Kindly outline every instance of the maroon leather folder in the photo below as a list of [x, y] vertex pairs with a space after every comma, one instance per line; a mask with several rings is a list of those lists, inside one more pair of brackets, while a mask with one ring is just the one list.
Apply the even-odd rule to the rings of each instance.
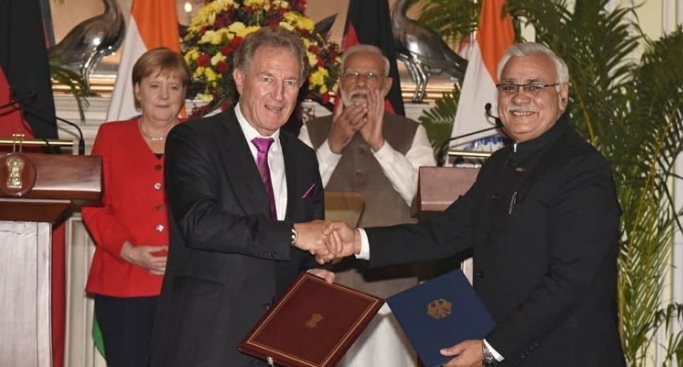
[[335, 366], [384, 303], [383, 299], [337, 284], [330, 284], [318, 277], [305, 273], [299, 276], [282, 297], [263, 317], [239, 345], [239, 351], [264, 359], [277, 366], [292, 367], [330, 367]]

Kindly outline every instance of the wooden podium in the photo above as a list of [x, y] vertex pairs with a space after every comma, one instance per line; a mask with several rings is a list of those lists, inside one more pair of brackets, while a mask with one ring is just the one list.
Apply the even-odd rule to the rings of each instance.
[[462, 167], [420, 167], [419, 171], [417, 200], [420, 219], [424, 219], [444, 210], [461, 195], [465, 194], [475, 181], [479, 170], [478, 168]]
[[[417, 201], [418, 209], [417, 215], [420, 220], [428, 219], [443, 211], [460, 196], [465, 194], [476, 180], [479, 169], [468, 167], [420, 167], [419, 171]], [[464, 253], [434, 262], [434, 277], [456, 268], [460, 267], [472, 283], [473, 266], [470, 253]]]
[[102, 186], [102, 176], [101, 158], [90, 156], [50, 155], [34, 153], [0, 153], [0, 295], [0, 366], [27, 366], [52, 367], [51, 334], [51, 245], [52, 225], [64, 219], [74, 206], [98, 204], [101, 200]]

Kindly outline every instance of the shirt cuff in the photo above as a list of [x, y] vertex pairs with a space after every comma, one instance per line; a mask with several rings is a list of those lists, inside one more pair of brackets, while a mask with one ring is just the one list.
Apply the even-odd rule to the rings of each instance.
[[380, 160], [384, 159], [385, 160], [394, 158], [393, 157], [393, 153], [395, 150], [388, 144], [386, 140], [385, 139], [384, 143], [380, 149], [376, 151], [372, 151], [372, 152], [376, 159]]
[[487, 348], [498, 362], [500, 362], [504, 360], [504, 357], [500, 354], [484, 339], [483, 341]]
[[366, 233], [364, 229], [360, 228], [356, 229], [359, 231], [361, 238], [361, 248], [359, 254], [354, 255], [358, 259], [365, 260], [369, 260], [370, 258], [370, 252], [369, 241]]

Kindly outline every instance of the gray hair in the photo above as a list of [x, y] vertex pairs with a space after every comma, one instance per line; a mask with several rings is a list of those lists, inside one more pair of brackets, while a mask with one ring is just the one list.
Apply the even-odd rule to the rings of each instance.
[[508, 48], [506, 52], [498, 64], [497, 74], [498, 80], [501, 77], [503, 69], [511, 58], [516, 57], [521, 57], [537, 55], [545, 55], [552, 61], [555, 66], [556, 76], [557, 80], [554, 81], [561, 84], [568, 83], [569, 79], [569, 72], [568, 67], [564, 60], [558, 56], [550, 49], [544, 45], [532, 42], [514, 44]]
[[381, 49], [375, 46], [366, 44], [359, 44], [351, 47], [344, 51], [342, 55], [341, 63], [341, 67], [342, 73], [345, 69], [345, 64], [347, 58], [356, 53], [367, 53], [379, 55], [383, 59], [384, 63], [384, 77], [388, 77], [390, 70], [390, 64], [388, 59], [383, 53]]
[[268, 47], [287, 50], [293, 53], [301, 67], [300, 72], [300, 82], [303, 83], [307, 74], [307, 54], [301, 37], [294, 33], [278, 26], [267, 26], [247, 35], [241, 43], [235, 53], [233, 61], [235, 68], [244, 73], [246, 73], [257, 50], [263, 47]]

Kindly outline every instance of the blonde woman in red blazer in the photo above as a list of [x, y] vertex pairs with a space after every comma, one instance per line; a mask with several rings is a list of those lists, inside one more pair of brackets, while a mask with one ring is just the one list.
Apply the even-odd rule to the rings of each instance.
[[140, 118], [106, 123], [100, 127], [91, 154], [103, 157], [104, 191], [103, 206], [82, 208], [83, 218], [96, 244], [96, 248], [85, 290], [95, 297], [95, 313], [102, 332], [108, 367], [146, 367], [157, 302], [166, 265], [166, 255], [169, 241], [164, 182], [164, 149], [167, 132], [178, 123], [178, 115], [184, 102], [190, 71], [181, 55], [166, 48], [156, 48], [142, 55], [134, 65], [132, 77], [136, 107], [141, 111]]

